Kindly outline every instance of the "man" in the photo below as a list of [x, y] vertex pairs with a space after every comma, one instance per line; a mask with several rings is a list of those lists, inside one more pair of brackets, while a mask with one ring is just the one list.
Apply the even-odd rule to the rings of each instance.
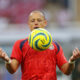
[[[65, 57], [62, 49], [60, 45], [59, 45], [55, 42], [52, 43], [53, 49], [49, 50], [51, 49], [49, 49], [42, 51], [37, 51], [31, 48], [28, 43], [28, 38], [27, 38], [25, 39], [24, 39], [16, 41], [13, 47], [12, 54], [11, 53], [11, 58], [9, 58], [5, 52], [1, 49], [0, 50], [0, 58], [4, 59], [6, 61], [5, 65], [6, 63], [6, 67], [8, 71], [12, 74], [17, 70], [20, 64], [21, 64], [21, 68], [22, 74], [21, 80], [57, 80], [56, 75], [56, 66], [57, 64], [59, 68], [64, 74], [69, 75], [72, 71], [74, 68], [74, 61], [78, 58], [80, 57], [80, 52], [78, 48], [74, 49], [73, 53], [68, 62]], [[47, 22], [43, 13], [39, 11], [34, 11], [30, 13], [28, 20], [28, 24], [31, 31], [34, 29], [39, 28], [44, 28], [47, 24]]]

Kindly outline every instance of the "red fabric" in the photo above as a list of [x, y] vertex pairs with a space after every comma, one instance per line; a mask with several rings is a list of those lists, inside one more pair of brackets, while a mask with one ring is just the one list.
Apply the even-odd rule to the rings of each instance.
[[64, 54], [64, 53], [61, 46], [60, 47], [60, 51], [58, 52], [56, 56], [57, 60], [57, 64], [60, 70], [61, 70], [62, 65], [68, 62], [65, 57]]
[[54, 44], [56, 43], [52, 43], [53, 47], [53, 49], [48, 49], [44, 51], [36, 51], [31, 48], [28, 43], [28, 41], [26, 41], [23, 45], [22, 50], [20, 49], [20, 45], [23, 40], [20, 40], [16, 42], [13, 48], [12, 55], [11, 53], [11, 58], [14, 58], [18, 60], [21, 64], [22, 78], [20, 79], [25, 80], [57, 80], [56, 75], [56, 66], [57, 64], [59, 68], [62, 68], [60, 67], [68, 61], [65, 59], [61, 46], [59, 52], [57, 53], [58, 50], [56, 45]]
[[22, 55], [22, 53], [20, 49], [20, 44], [22, 40], [17, 40], [19, 41], [16, 41], [13, 47], [12, 54], [11, 55], [11, 59], [15, 58], [16, 59], [18, 60], [21, 65]]

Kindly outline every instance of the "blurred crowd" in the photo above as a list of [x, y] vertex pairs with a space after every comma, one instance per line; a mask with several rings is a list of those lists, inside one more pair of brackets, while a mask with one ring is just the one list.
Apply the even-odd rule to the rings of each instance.
[[0, 17], [3, 18], [1, 17], [6, 18], [7, 18], [9, 23], [19, 23], [17, 24], [22, 23], [26, 23], [27, 21], [28, 16], [29, 14], [32, 10], [36, 10], [37, 8], [37, 10], [42, 9], [45, 4], [45, 0], [0, 0]]
[[[0, 0], [0, 22], [3, 18], [6, 22], [7, 20], [7, 23], [18, 24], [28, 23], [27, 22], [28, 16], [31, 11], [36, 10], [45, 10], [45, 5], [49, 4], [50, 3], [54, 3], [52, 5], [52, 9], [53, 9], [54, 13], [52, 13], [52, 14], [56, 13], [55, 14], [57, 13], [55, 20], [58, 22], [59, 26], [64, 26], [64, 23], [68, 20], [70, 19], [70, 15], [68, 11], [67, 10], [67, 9], [69, 6], [68, 0]], [[53, 8], [54, 8], [54, 4], [58, 4], [63, 7], [57, 12], [55, 12], [55, 10]], [[55, 16], [47, 13], [50, 13], [48, 12], [49, 10], [48, 11], [49, 8], [48, 8], [46, 13], [49, 17], [50, 15], [50, 18], [54, 18], [51, 16]], [[57, 7], [56, 8], [57, 10]]]

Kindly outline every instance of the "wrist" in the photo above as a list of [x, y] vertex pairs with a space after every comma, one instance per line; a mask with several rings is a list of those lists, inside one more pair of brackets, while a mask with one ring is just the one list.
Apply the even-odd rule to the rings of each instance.
[[69, 64], [75, 64], [75, 61], [73, 61], [69, 60]]
[[5, 63], [10, 64], [11, 64], [11, 59], [7, 60], [9, 61], [5, 61]]

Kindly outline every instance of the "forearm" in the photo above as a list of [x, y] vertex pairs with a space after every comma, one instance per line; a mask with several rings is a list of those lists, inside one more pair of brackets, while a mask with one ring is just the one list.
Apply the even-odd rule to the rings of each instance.
[[73, 70], [75, 67], [75, 63], [69, 63], [69, 62], [65, 64], [62, 66], [62, 72], [67, 75], [71, 74]]
[[7, 69], [9, 73], [13, 74], [15, 71], [16, 73], [16, 71], [18, 67], [15, 63], [15, 60], [11, 60], [11, 62], [9, 63], [5, 62], [6, 69]]
[[11, 63], [9, 63], [5, 62], [6, 69], [7, 69], [9, 73], [13, 74], [15, 72], [12, 66], [12, 60]]
[[12, 74], [15, 72], [16, 72], [17, 68], [18, 70], [19, 65], [19, 61], [16, 59], [10, 59], [7, 54], [8, 53], [5, 53], [0, 47], [0, 58], [1, 58], [5, 61], [5, 65], [8, 71]]
[[61, 69], [64, 74], [69, 75], [75, 67], [75, 63], [73, 63], [76, 59], [80, 58], [80, 52], [78, 48], [77, 48], [73, 50], [73, 54], [70, 58], [68, 63], [64, 64]]

